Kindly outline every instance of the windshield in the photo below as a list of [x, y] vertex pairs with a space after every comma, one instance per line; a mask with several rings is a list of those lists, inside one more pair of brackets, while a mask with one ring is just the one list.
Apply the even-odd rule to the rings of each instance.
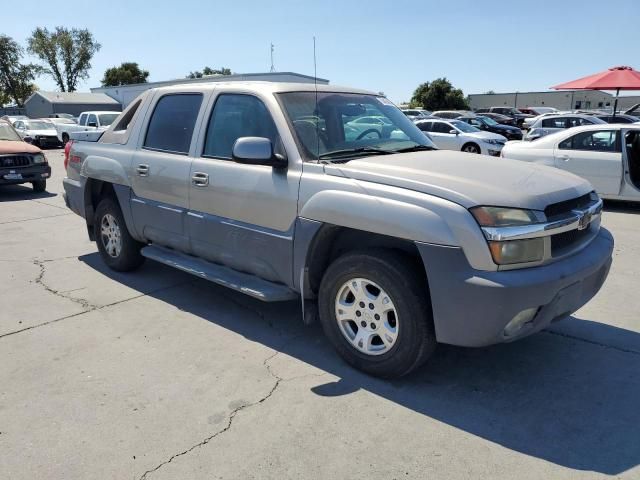
[[410, 149], [435, 148], [434, 144], [411, 122], [404, 113], [384, 97], [364, 94], [321, 92], [290, 92], [277, 95], [287, 116], [303, 156], [307, 160], [339, 158], [376, 153], [391, 153]]
[[0, 141], [21, 141], [21, 139], [11, 126], [4, 122], [0, 121]]
[[26, 124], [27, 129], [34, 130], [44, 130], [53, 129], [54, 127], [50, 122], [40, 121], [28, 121], [30, 122], [25, 122]]
[[98, 116], [100, 121], [100, 125], [103, 126], [108, 126], [112, 124], [115, 119], [119, 116], [119, 113], [110, 113], [108, 114], [99, 114]]
[[480, 130], [462, 121], [456, 120], [455, 120], [448, 122], [452, 125], [459, 130], [465, 133], [476, 133], [480, 131]]
[[486, 116], [481, 116], [476, 118], [480, 119], [479, 120], [487, 125], [494, 126], [494, 125], [498, 125], [498, 122], [497, 122], [491, 118]]

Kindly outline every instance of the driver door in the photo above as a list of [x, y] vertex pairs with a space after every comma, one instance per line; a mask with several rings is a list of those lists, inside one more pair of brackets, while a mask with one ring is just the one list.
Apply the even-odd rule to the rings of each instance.
[[620, 193], [622, 178], [622, 157], [620, 131], [610, 130], [591, 130], [576, 134], [560, 142], [555, 149], [555, 162], [557, 167], [575, 174], [589, 181], [594, 187], [598, 194], [607, 195], [616, 195]]
[[439, 149], [456, 150], [460, 150], [461, 147], [458, 135], [450, 133], [454, 129], [450, 124], [443, 122], [434, 122], [432, 129], [429, 133], [438, 147]]

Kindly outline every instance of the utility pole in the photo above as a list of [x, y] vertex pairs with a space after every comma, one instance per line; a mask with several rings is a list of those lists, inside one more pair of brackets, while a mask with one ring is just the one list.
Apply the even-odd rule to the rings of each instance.
[[276, 71], [275, 69], [274, 62], [274, 45], [272, 42], [270, 45], [270, 53], [271, 63], [270, 72], [272, 73]]

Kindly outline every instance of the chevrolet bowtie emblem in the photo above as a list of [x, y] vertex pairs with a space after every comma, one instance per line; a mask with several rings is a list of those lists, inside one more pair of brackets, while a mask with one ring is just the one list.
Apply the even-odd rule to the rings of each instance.
[[589, 227], [590, 224], [592, 219], [592, 214], [589, 212], [582, 212], [582, 213], [578, 221], [578, 230], [583, 230]]

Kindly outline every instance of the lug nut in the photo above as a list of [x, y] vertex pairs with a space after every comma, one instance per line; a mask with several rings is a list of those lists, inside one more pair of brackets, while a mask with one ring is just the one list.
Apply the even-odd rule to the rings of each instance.
[[369, 309], [373, 310], [374, 308], [374, 307], [373, 303], [370, 303], [369, 305]]
[[375, 329], [374, 330], [376, 329], [376, 325], [373, 323], [370, 324], [371, 329]]
[[356, 311], [356, 316], [359, 317], [361, 316], [361, 312], [360, 311]]
[[362, 321], [361, 324], [362, 327], [366, 327], [367, 325], [368, 324], [364, 321]]
[[375, 314], [374, 316], [375, 320], [380, 320], [380, 318], [379, 314]]
[[359, 305], [362, 309], [363, 308], [365, 307], [365, 303], [364, 302], [360, 302]]

